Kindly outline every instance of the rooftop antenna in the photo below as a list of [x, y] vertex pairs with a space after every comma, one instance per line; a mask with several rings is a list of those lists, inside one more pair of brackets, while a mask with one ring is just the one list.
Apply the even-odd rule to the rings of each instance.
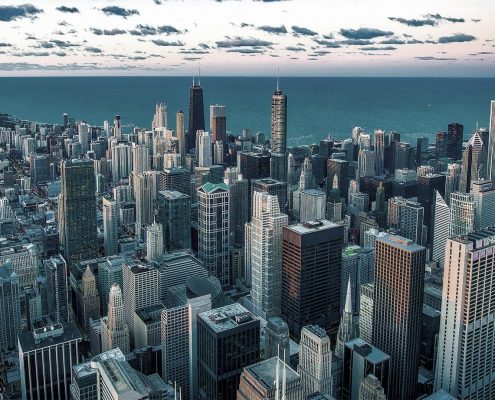
[[283, 366], [283, 370], [282, 387], [282, 400], [286, 400], [286, 371], [285, 354], [286, 350], [284, 349], [283, 355], [284, 354]]
[[192, 81], [192, 86], [195, 86], [195, 77], [193, 72]]
[[175, 380], [174, 383], [174, 400], [177, 400], [177, 384]]
[[279, 91], [279, 68], [277, 68], [277, 85], [276, 90]]
[[279, 373], [280, 363], [280, 359], [277, 355], [276, 373], [275, 382], [275, 400], [279, 400]]
[[201, 78], [201, 69], [200, 62], [199, 60], [198, 75], [198, 86], [201, 86], [200, 80]]
[[476, 125], [476, 132], [478, 132], [479, 128], [478, 124], [479, 126], [479, 122], [477, 120]]

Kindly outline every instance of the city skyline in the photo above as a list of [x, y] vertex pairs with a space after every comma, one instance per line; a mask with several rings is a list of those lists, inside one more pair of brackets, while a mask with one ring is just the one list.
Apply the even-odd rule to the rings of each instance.
[[0, 76], [119, 75], [196, 75], [200, 64], [203, 75], [220, 76], [272, 76], [279, 67], [284, 76], [495, 76], [493, 65], [495, 61], [495, 16], [487, 2], [439, 1], [433, 6], [425, 1], [403, 4], [391, 1], [355, 2], [314, 0], [310, 5], [302, 0], [218, 1], [209, 0], [191, 1], [160, 0], [141, 2], [123, 0], [119, 2], [89, 1], [72, 1], [68, 5], [58, 1], [34, 1], [28, 4], [18, 0], [13, 0], [7, 5], [0, 6], [0, 25], [3, 29], [0, 35]]

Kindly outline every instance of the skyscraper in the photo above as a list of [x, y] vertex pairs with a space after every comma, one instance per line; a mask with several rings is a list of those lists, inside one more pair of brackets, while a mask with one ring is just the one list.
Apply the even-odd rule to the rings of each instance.
[[149, 155], [150, 155], [148, 146], [144, 144], [136, 144], [132, 143], [132, 171], [134, 175], [137, 175], [144, 172], [150, 170], [150, 159]]
[[212, 135], [213, 142], [221, 141], [225, 143], [227, 141], [226, 120], [226, 114], [225, 105], [210, 105], [210, 131]]
[[426, 251], [424, 247], [415, 244], [410, 240], [397, 236], [390, 235], [376, 240], [376, 257], [374, 295], [373, 334], [373, 345], [390, 355], [390, 384], [388, 398], [415, 399], [418, 373], [420, 336]]
[[437, 132], [436, 134], [435, 151], [436, 158], [439, 159], [446, 157], [447, 157], [448, 141], [447, 143], [448, 139], [447, 132]]
[[400, 220], [399, 225], [402, 236], [413, 241], [414, 242], [421, 245], [423, 244], [423, 231], [424, 213], [424, 209], [420, 203], [408, 200], [400, 208]]
[[[333, 180], [336, 174], [338, 178], [338, 187], [340, 191], [340, 197], [347, 200], [349, 185], [349, 162], [344, 160], [334, 159], [327, 159], [327, 179]], [[331, 187], [327, 184], [327, 188]]]
[[450, 208], [438, 191], [436, 191], [436, 196], [433, 226], [432, 251], [432, 255], [431, 259], [438, 262], [440, 266], [444, 266], [445, 246], [446, 241], [450, 234]]
[[163, 238], [164, 240], [163, 228], [162, 224], [155, 221], [153, 224], [149, 225], [146, 229], [146, 242], [147, 258], [149, 261], [153, 261], [158, 262], [163, 255], [164, 251]]
[[[251, 180], [251, 200], [252, 200], [254, 192], [265, 192], [273, 196], [276, 196], [278, 200], [280, 212], [284, 213], [286, 209], [287, 205], [287, 183], [285, 182], [269, 178], [263, 178], [261, 179]], [[250, 209], [252, 210], [253, 206], [251, 205]]]
[[482, 178], [486, 177], [487, 151], [481, 138], [479, 132], [475, 132], [467, 144], [462, 157], [462, 165], [459, 186], [459, 191], [466, 193], [470, 193], [472, 182]]
[[190, 89], [189, 104], [189, 123], [187, 135], [187, 139], [186, 152], [196, 148], [196, 134], [198, 130], [205, 130], [204, 113], [203, 94], [203, 90], [200, 84], [200, 79], [197, 83], [193, 77], [193, 82]]
[[156, 188], [153, 181], [153, 175], [146, 173], [141, 173], [133, 177], [134, 183], [134, 193], [136, 213], [136, 236], [142, 237], [144, 232], [145, 227], [153, 222], [153, 213], [154, 211], [153, 206], [155, 197], [155, 193]]
[[82, 319], [81, 323], [86, 332], [89, 328], [90, 318], [94, 319], [98, 319], [100, 316], [100, 299], [95, 277], [90, 267], [88, 265], [85, 271], [82, 276], [82, 284], [81, 288], [82, 292]]
[[364, 149], [359, 151], [358, 157], [358, 161], [357, 180], [361, 177], [371, 177], [376, 175], [375, 168], [375, 164], [376, 156], [375, 152], [367, 149]]
[[449, 236], [465, 235], [471, 232], [475, 229], [475, 211], [476, 206], [474, 200], [474, 195], [456, 192], [451, 194], [450, 213], [450, 229]]
[[15, 272], [10, 261], [0, 264], [0, 347], [3, 351], [16, 348], [18, 335], [21, 333], [21, 311], [19, 277]]
[[492, 100], [490, 107], [490, 119], [489, 136], [488, 151], [488, 155], [489, 179], [493, 181], [495, 177], [495, 100]]
[[342, 204], [342, 200], [338, 186], [338, 176], [334, 174], [332, 188], [329, 192], [327, 198], [326, 213], [326, 217], [329, 221], [336, 222], [342, 220], [342, 211], [343, 209]]
[[103, 198], [103, 226], [104, 242], [105, 256], [111, 256], [118, 253], [118, 244], [119, 222], [119, 216], [117, 202], [114, 200], [104, 197]]
[[344, 359], [344, 354], [345, 344], [351, 340], [359, 336], [359, 329], [358, 320], [354, 313], [352, 302], [351, 285], [350, 279], [349, 278], [347, 289], [345, 305], [342, 315], [337, 335], [336, 347], [335, 348], [335, 353], [340, 359]]
[[375, 171], [377, 175], [383, 174], [384, 170], [384, 155], [385, 139], [385, 135], [384, 131], [380, 130], [374, 130], [374, 141], [375, 163]]
[[457, 123], [452, 123], [448, 125], [447, 140], [447, 157], [448, 157], [455, 161], [460, 160], [462, 156], [462, 151], [463, 133], [464, 125]]
[[449, 238], [446, 242], [441, 315], [437, 359], [435, 374], [435, 390], [442, 389], [457, 399], [484, 399], [493, 398], [495, 388], [494, 384], [495, 366], [493, 358], [495, 327], [494, 291], [493, 284], [495, 270], [493, 259], [495, 252], [495, 231], [494, 227], [473, 232], [462, 237]]
[[152, 128], [153, 130], [163, 128], [161, 129], [166, 130], [167, 126], [167, 107], [165, 104], [161, 103], [157, 103], [155, 108], [155, 112], [152, 123]]
[[101, 327], [102, 353], [113, 349], [118, 348], [125, 354], [130, 353], [130, 347], [129, 330], [124, 317], [124, 309], [122, 293], [120, 286], [114, 282], [109, 293], [108, 312], [108, 316], [101, 319]]
[[67, 264], [61, 255], [57, 255], [43, 261], [45, 271], [47, 290], [48, 313], [54, 322], [65, 322], [69, 321], [69, 313], [68, 284], [67, 279], [68, 275]]
[[230, 228], [232, 236], [232, 244], [236, 244], [244, 246], [245, 243], [244, 238], [245, 226], [249, 219], [249, 183], [238, 171], [237, 167], [226, 168], [224, 182], [229, 185], [230, 193]]
[[90, 160], [66, 160], [61, 162], [61, 191], [59, 197], [59, 232], [60, 244], [62, 245], [64, 258], [70, 267], [79, 261], [95, 258], [98, 252], [96, 213], [95, 180], [93, 162]]
[[212, 136], [207, 132], [203, 131], [199, 131], [197, 137], [198, 141], [197, 146], [197, 151], [198, 167], [208, 167], [213, 164], [212, 155]]
[[340, 300], [342, 249], [344, 227], [326, 220], [322, 220], [284, 227], [283, 240], [282, 304], [282, 317], [287, 323], [292, 338], [299, 339], [301, 330], [305, 325], [311, 324], [320, 326], [333, 335], [336, 335], [340, 317]]
[[163, 225], [163, 242], [164, 250], [168, 252], [176, 250], [191, 249], [191, 225], [190, 221], [191, 215], [191, 203], [190, 196], [174, 190], [165, 190], [158, 193], [157, 204], [158, 211], [157, 220]]
[[199, 205], [198, 228], [198, 257], [210, 274], [218, 278], [223, 286], [230, 284], [230, 263], [229, 259], [230, 255], [229, 226], [229, 190], [228, 186], [222, 183], [218, 184], [206, 183], [198, 189]]
[[280, 212], [277, 197], [264, 192], [253, 192], [253, 215], [250, 225], [250, 243], [246, 243], [246, 248], [250, 249], [252, 295], [253, 306], [256, 314], [261, 316], [265, 319], [276, 316], [280, 316], [281, 283], [282, 269], [282, 236], [283, 228], [288, 225], [288, 216]]
[[176, 114], [176, 136], [179, 142], [179, 153], [181, 156], [182, 163], [184, 161], [187, 150], [186, 149], [187, 145], [186, 140], [187, 142], [185, 131], [184, 113], [180, 109]]
[[289, 362], [290, 358], [290, 351], [289, 330], [286, 322], [281, 317], [272, 317], [267, 322], [265, 334], [265, 351], [264, 355], [266, 359], [273, 357], [278, 357], [285, 362]]
[[241, 375], [244, 368], [259, 361], [260, 353], [260, 320], [250, 313], [238, 303], [236, 303], [198, 314], [197, 326], [198, 342], [198, 375], [199, 399], [231, 400], [235, 398]]
[[270, 176], [275, 179], [286, 182], [287, 180], [287, 161], [286, 157], [287, 137], [287, 96], [283, 94], [279, 87], [277, 78], [277, 87], [272, 97], [271, 130], [271, 150], [272, 156], [270, 164]]
[[122, 128], [121, 119], [120, 115], [115, 115], [114, 120], [114, 124], [113, 133], [114, 137], [118, 140], [122, 140]]
[[[450, 200], [451, 194], [459, 190], [460, 186], [461, 174], [461, 167], [458, 163], [452, 163], [447, 165], [447, 172], [445, 184], [445, 196], [443, 196], [447, 204], [450, 204]], [[466, 188], [467, 186], [467, 175], [466, 177]], [[464, 171], [464, 168], [462, 168], [462, 171]], [[471, 185], [469, 182], [469, 188]]]
[[123, 143], [117, 143], [112, 146], [111, 150], [112, 168], [112, 179], [113, 183], [118, 183], [122, 179], [128, 178], [132, 171], [132, 148], [129, 144]]

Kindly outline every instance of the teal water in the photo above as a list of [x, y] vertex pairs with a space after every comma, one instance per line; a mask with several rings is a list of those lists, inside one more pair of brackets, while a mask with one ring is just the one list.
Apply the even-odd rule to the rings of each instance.
[[[395, 130], [401, 133], [402, 139], [414, 143], [418, 135], [426, 135], [433, 139], [435, 132], [447, 129], [448, 122], [464, 123], [466, 136], [475, 128], [477, 121], [480, 126], [488, 126], [490, 100], [495, 98], [495, 79], [436, 78], [281, 78], [281, 88], [288, 97], [288, 140], [290, 145], [306, 144], [316, 142], [330, 134], [336, 137], [349, 137], [353, 126], [362, 126], [367, 132], [376, 129]], [[188, 94], [191, 78], [181, 77], [54, 77], [50, 78], [0, 78], [0, 112], [12, 114], [19, 118], [52, 123], [61, 123], [63, 112], [96, 125], [101, 125], [104, 120], [112, 121], [115, 114], [120, 114], [125, 126], [150, 127], [156, 102], [165, 102], [168, 107], [168, 125], [175, 129], [175, 112], [181, 108], [187, 115], [188, 105]], [[248, 127], [252, 132], [263, 131], [269, 136], [271, 98], [276, 79], [263, 77], [240, 78], [203, 77], [201, 81], [204, 91], [206, 122], [209, 104], [225, 104], [227, 108], [227, 129], [236, 134]]]

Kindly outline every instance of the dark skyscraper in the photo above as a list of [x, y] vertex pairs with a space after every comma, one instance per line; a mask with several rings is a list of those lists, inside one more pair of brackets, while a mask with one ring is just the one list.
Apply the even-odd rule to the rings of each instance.
[[188, 152], [196, 147], [196, 132], [199, 130], [205, 130], [204, 112], [203, 97], [203, 90], [200, 85], [200, 81], [196, 82], [193, 78], [193, 83], [190, 89], [189, 112], [189, 123], [187, 135], [187, 141], [186, 152]]
[[448, 141], [447, 139], [448, 137], [446, 132], [437, 132], [436, 135], [436, 143], [435, 150], [436, 158], [439, 159], [447, 156], [447, 147]]
[[447, 142], [447, 157], [448, 157], [454, 160], [460, 160], [462, 156], [463, 129], [464, 129], [463, 125], [458, 123], [452, 123], [448, 125]]
[[327, 162], [327, 192], [332, 188], [332, 184], [334, 176], [337, 175], [338, 181], [338, 187], [340, 191], [340, 197], [347, 200], [349, 187], [349, 162], [344, 160], [334, 159], [328, 159]]
[[270, 162], [270, 176], [275, 179], [286, 182], [287, 180], [287, 159], [286, 155], [287, 137], [287, 96], [283, 94], [279, 87], [277, 78], [277, 87], [272, 97], [271, 133], [271, 150], [272, 156]]
[[93, 160], [66, 160], [61, 162], [61, 192], [59, 196], [59, 233], [60, 243], [63, 248], [63, 254], [69, 268], [79, 261], [95, 258], [98, 253], [96, 202], [95, 192], [96, 188]]

